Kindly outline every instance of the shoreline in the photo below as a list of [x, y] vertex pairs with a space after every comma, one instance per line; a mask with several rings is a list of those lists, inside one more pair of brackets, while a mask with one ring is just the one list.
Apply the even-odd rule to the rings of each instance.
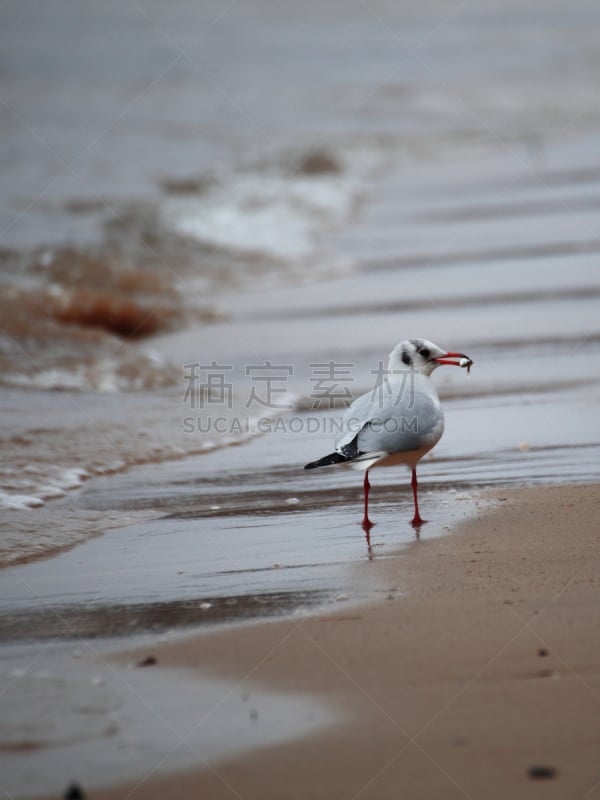
[[[537, 797], [592, 796], [597, 782], [597, 705], [600, 694], [600, 640], [595, 636], [598, 571], [589, 556], [594, 550], [599, 485], [540, 487], [494, 493], [502, 506], [464, 523], [452, 535], [427, 541], [426, 535], [405, 549], [401, 557], [373, 562], [384, 600], [300, 619], [276, 620], [200, 634], [152, 649], [161, 670], [198, 669], [201, 680], [218, 676], [245, 686], [299, 694], [350, 714], [354, 722], [341, 721], [316, 735], [255, 751], [206, 768], [143, 779], [114, 788], [93, 790], [90, 796], [99, 800], [204, 795], [212, 797], [397, 797], [400, 790], [412, 797]], [[118, 660], [130, 663], [149, 653], [147, 649], [125, 653]]]

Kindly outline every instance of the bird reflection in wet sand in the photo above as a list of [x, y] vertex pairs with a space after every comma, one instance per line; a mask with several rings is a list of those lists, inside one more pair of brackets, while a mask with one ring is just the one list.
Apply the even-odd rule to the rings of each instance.
[[468, 374], [474, 361], [464, 354], [445, 350], [427, 340], [414, 338], [399, 343], [390, 354], [387, 369], [381, 371], [380, 379], [373, 390], [357, 398], [345, 412], [343, 420], [343, 433], [336, 443], [334, 452], [306, 465], [305, 470], [332, 465], [345, 465], [364, 470], [364, 513], [362, 524], [371, 558], [370, 532], [374, 524], [368, 517], [369, 485], [369, 470], [374, 467], [405, 465], [410, 469], [414, 508], [414, 515], [411, 523], [417, 532], [426, 521], [421, 517], [418, 502], [417, 463], [440, 441], [444, 428], [444, 416], [438, 395], [430, 376], [439, 365], [452, 365], [466, 368]]

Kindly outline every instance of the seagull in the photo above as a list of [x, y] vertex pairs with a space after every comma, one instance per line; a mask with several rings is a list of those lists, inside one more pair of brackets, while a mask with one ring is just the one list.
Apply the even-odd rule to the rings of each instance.
[[368, 516], [369, 470], [374, 467], [405, 465], [412, 470], [412, 487], [414, 503], [414, 516], [411, 523], [417, 529], [425, 522], [419, 514], [416, 469], [418, 462], [439, 442], [444, 430], [444, 416], [438, 395], [431, 378], [433, 371], [441, 365], [452, 365], [467, 368], [467, 374], [474, 361], [464, 354], [444, 350], [426, 339], [412, 338], [399, 343], [390, 353], [387, 369], [379, 368], [377, 384], [373, 390], [357, 398], [345, 412], [342, 422], [342, 433], [335, 445], [335, 451], [304, 466], [304, 470], [333, 465], [345, 464], [365, 471], [364, 484], [364, 515], [362, 526], [368, 535], [373, 525]]

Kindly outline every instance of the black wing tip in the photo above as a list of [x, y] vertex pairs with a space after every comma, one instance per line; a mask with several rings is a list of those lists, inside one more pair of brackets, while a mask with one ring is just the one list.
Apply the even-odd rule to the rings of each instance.
[[304, 469], [312, 469], [324, 466], [345, 462], [349, 460], [347, 457], [338, 452], [334, 452], [304, 466]]

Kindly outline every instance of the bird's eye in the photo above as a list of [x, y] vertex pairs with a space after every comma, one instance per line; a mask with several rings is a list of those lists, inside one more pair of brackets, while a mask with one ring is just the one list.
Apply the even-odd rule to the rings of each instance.
[[411, 364], [411, 359], [409, 354], [404, 350], [403, 349], [401, 359], [404, 364], [409, 365]]
[[424, 347], [420, 349], [419, 354], [426, 360], [428, 360], [430, 356], [430, 350], [426, 347]]

